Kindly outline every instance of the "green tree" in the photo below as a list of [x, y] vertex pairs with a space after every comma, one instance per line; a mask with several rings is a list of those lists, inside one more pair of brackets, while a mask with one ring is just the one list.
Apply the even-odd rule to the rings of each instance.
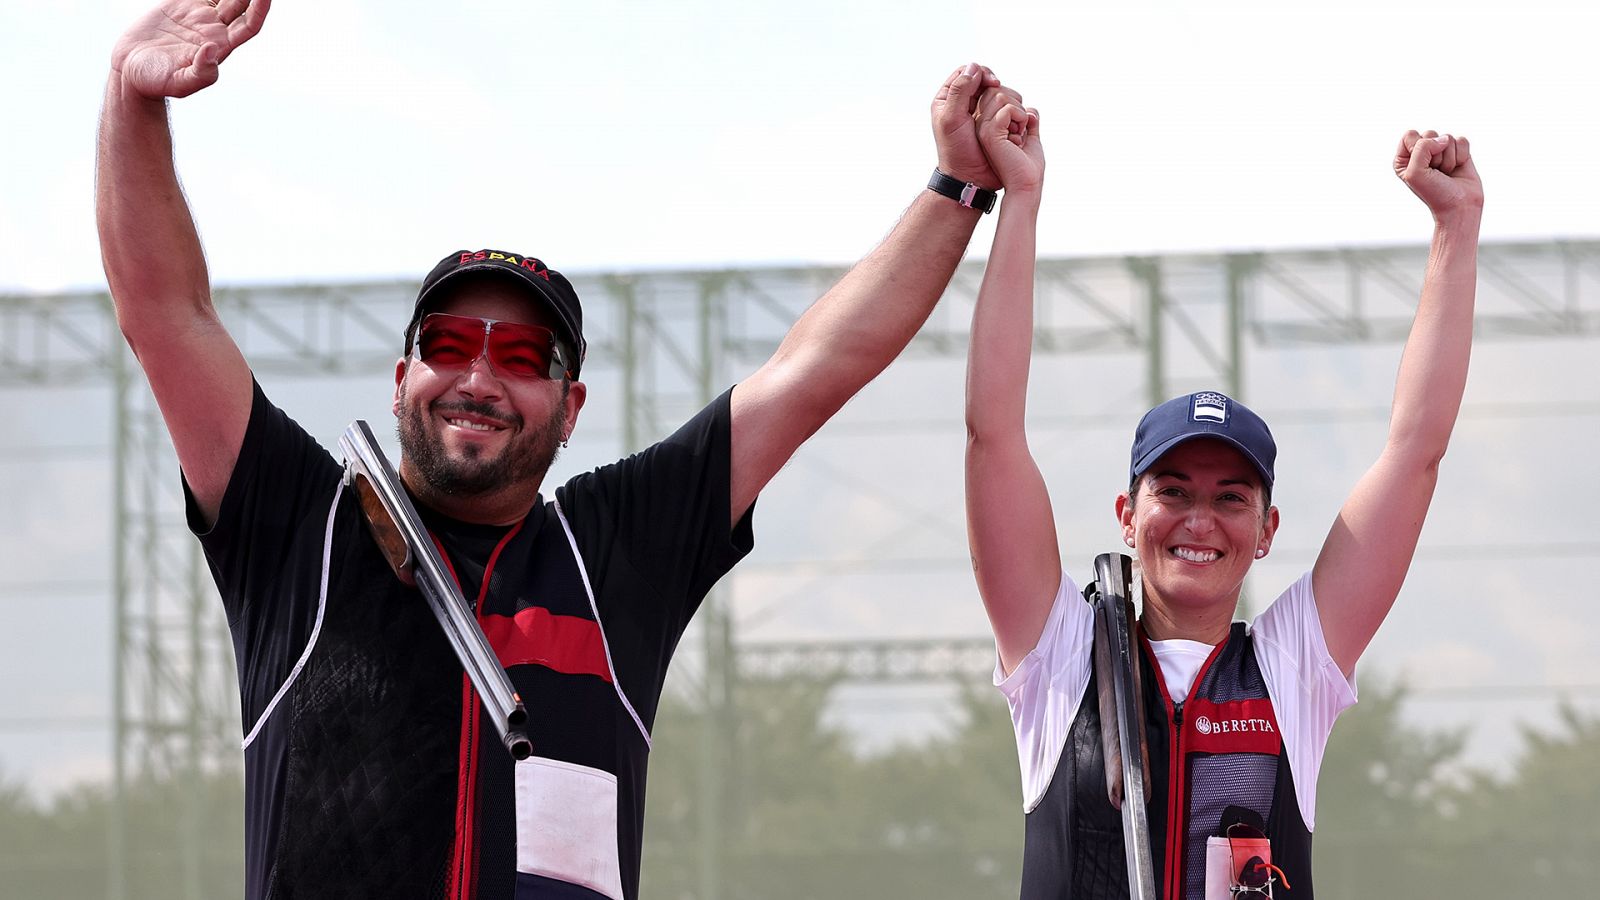
[[[722, 896], [795, 900], [916, 896], [931, 900], [1016, 895], [1019, 876], [1022, 820], [1016, 754], [1005, 704], [987, 687], [962, 685], [951, 710], [952, 735], [863, 759], [844, 734], [824, 717], [833, 685], [817, 681], [741, 683], [724, 773]], [[645, 897], [672, 900], [700, 897], [698, 782], [700, 713], [675, 700], [658, 718], [657, 748], [652, 762], [643, 886]]]
[[1527, 726], [1522, 727], [1523, 748], [1505, 780], [1478, 773], [1461, 793], [1463, 842], [1462, 870], [1470, 875], [1475, 897], [1528, 896], [1565, 897], [1595, 897], [1600, 879], [1600, 818], [1596, 814], [1596, 803], [1600, 798], [1600, 717], [1564, 703], [1558, 709], [1558, 722], [1549, 732]]
[[[129, 900], [169, 900], [192, 893], [209, 899], [243, 896], [243, 783], [237, 772], [182, 779], [138, 780], [128, 786], [124, 805], [130, 824], [126, 854], [129, 870], [121, 885]], [[20, 787], [3, 782], [0, 786], [0, 878], [4, 896], [42, 900], [104, 896], [108, 882], [108, 840], [113, 811], [110, 788], [100, 784], [80, 784], [54, 799], [46, 808], [29, 800]], [[202, 816], [198, 842], [190, 839], [185, 815]]]
[[701, 759], [710, 753], [720, 780], [721, 808], [709, 811], [722, 838], [720, 879], [725, 897], [806, 897], [819, 869], [833, 866], [833, 853], [850, 851], [857, 763], [842, 732], [824, 725], [823, 714], [832, 685], [821, 681], [747, 681], [738, 686], [734, 716], [720, 724], [710, 745], [703, 742], [702, 710], [673, 695], [665, 695], [658, 715], [648, 797], [643, 891], [652, 898], [700, 897], [702, 828], [710, 799], [702, 793]]
[[950, 737], [903, 748], [873, 760], [866, 768], [875, 791], [867, 797], [873, 808], [866, 815], [877, 822], [882, 860], [876, 867], [875, 890], [855, 895], [865, 897], [912, 896], [934, 898], [1015, 897], [1019, 893], [1023, 826], [1022, 796], [1016, 747], [1006, 703], [989, 685], [964, 683], [958, 688]]
[[1404, 717], [1405, 685], [1368, 677], [1361, 682], [1359, 703], [1341, 717], [1329, 740], [1317, 789], [1317, 808], [1313, 856], [1318, 897], [1338, 900], [1370, 897], [1376, 885], [1395, 896], [1459, 896], [1437, 893], [1442, 883], [1454, 882], [1458, 841], [1460, 761], [1467, 737], [1465, 730], [1431, 732], [1409, 725]]

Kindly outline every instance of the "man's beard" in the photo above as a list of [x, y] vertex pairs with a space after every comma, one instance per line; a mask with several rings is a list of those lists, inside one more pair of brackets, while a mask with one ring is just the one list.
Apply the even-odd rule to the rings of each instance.
[[[541, 480], [558, 453], [564, 429], [565, 385], [562, 400], [540, 427], [520, 431], [496, 456], [486, 456], [482, 448], [469, 444], [459, 457], [450, 455], [440, 435], [425, 428], [423, 410], [408, 402], [403, 385], [400, 394], [402, 413], [398, 420], [397, 431], [402, 453], [429, 486], [443, 494], [471, 496], [485, 494], [525, 479]], [[453, 412], [475, 414], [506, 422], [510, 427], [520, 429], [524, 422], [520, 416], [488, 405], [469, 401], [436, 404], [432, 411], [440, 416]]]

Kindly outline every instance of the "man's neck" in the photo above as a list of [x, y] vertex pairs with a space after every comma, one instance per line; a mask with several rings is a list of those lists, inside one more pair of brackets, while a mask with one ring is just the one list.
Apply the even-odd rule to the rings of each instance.
[[423, 483], [410, 472], [402, 471], [401, 477], [407, 489], [419, 504], [436, 513], [461, 522], [484, 525], [511, 525], [525, 518], [539, 499], [539, 483], [515, 489], [504, 489], [482, 494], [463, 495], [440, 492]]

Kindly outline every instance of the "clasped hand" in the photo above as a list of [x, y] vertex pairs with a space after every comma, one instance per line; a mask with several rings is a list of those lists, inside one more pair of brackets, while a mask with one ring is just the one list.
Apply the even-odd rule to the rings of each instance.
[[990, 190], [1004, 188], [1009, 192], [1036, 190], [1042, 182], [1043, 157], [1037, 134], [1038, 112], [1022, 107], [1021, 94], [1001, 82], [991, 69], [972, 62], [952, 72], [938, 91], [931, 107], [940, 170], [951, 176]]

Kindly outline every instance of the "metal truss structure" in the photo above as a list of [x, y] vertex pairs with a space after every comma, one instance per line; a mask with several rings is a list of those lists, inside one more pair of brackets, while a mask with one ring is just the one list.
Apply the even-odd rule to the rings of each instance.
[[[131, 779], [237, 767], [239, 729], [229, 637], [195, 541], [186, 531], [172, 451], [152, 398], [119, 333], [105, 292], [0, 296], [0, 390], [109, 385], [113, 396], [115, 678], [113, 740], [117, 791]], [[1142, 393], [1152, 404], [1195, 382], [1222, 385], [1237, 397], [1249, 394], [1246, 367], [1252, 349], [1301, 344], [1359, 344], [1402, 341], [1410, 325], [1426, 262], [1426, 247], [1392, 247], [1177, 256], [1046, 259], [1037, 265], [1035, 354], [1126, 354], [1142, 359]], [[766, 359], [801, 312], [844, 273], [838, 266], [598, 274], [572, 279], [585, 300], [590, 370], [606, 369], [621, 382], [621, 445], [631, 451], [666, 433], [711, 399], [733, 377]], [[257, 373], [331, 380], [392, 367], [414, 286], [400, 281], [341, 285], [276, 285], [218, 289], [214, 301]], [[699, 614], [703, 664], [696, 688], [709, 714], [700, 755], [706, 799], [702, 834], [716, 835], [721, 738], [736, 678], [818, 678], [883, 681], [933, 680], [988, 672], [993, 647], [988, 640], [739, 645], [725, 598], [713, 595]], [[1600, 335], [1600, 241], [1486, 244], [1481, 250], [1477, 338], [1556, 338]], [[933, 357], [963, 357], [982, 263], [962, 264], [939, 308], [906, 352]], [[720, 840], [707, 840], [702, 861], [707, 898], [715, 898]], [[112, 829], [110, 896], [118, 896], [124, 821]], [[189, 810], [188, 829], [207, 827]]]

